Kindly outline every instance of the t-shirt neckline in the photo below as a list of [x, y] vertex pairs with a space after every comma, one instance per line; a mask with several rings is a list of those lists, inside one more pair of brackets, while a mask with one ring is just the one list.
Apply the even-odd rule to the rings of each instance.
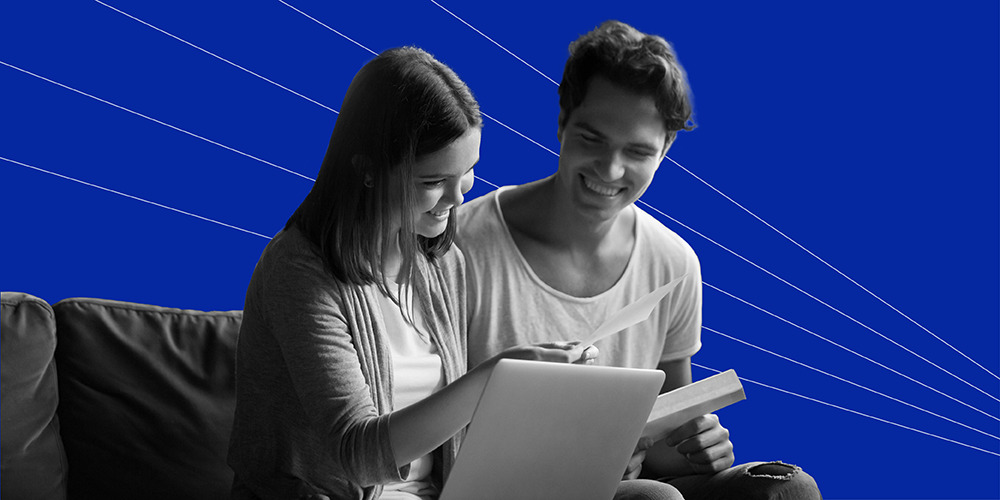
[[606, 290], [590, 297], [578, 297], [554, 288], [539, 277], [523, 255], [513, 238], [503, 213], [500, 203], [500, 196], [503, 192], [514, 188], [516, 186], [502, 186], [494, 191], [492, 205], [501, 227], [504, 241], [515, 254], [520, 265], [530, 278], [547, 292], [563, 299], [584, 303], [594, 302], [617, 291], [621, 287], [636, 265], [636, 255], [641, 244], [641, 233], [638, 229], [638, 210], [633, 203], [628, 208], [634, 211], [633, 225], [632, 229], [634, 242], [625, 269], [615, 283]]

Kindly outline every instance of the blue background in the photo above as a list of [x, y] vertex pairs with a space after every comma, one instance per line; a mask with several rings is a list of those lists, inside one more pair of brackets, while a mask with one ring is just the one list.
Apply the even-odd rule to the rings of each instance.
[[[558, 82], [569, 41], [611, 17], [672, 40], [694, 88], [697, 130], [680, 134], [669, 156], [995, 373], [1000, 372], [998, 170], [998, 7], [996, 2], [828, 2], [516, 1], [473, 3], [446, 0], [441, 4]], [[0, 9], [0, 60], [309, 177], [317, 171], [337, 114], [95, 2], [4, 2]], [[696, 364], [719, 370], [735, 368], [741, 376], [809, 399], [745, 381], [747, 400], [719, 412], [732, 436], [738, 461], [780, 459], [802, 465], [818, 480], [826, 498], [1000, 498], [998, 441], [706, 330]], [[32, 293], [52, 302], [72, 296], [90, 296], [193, 309], [240, 309], [252, 269], [267, 239], [0, 160], [0, 198], [4, 212], [0, 288]], [[308, 180], [0, 64], [0, 156], [269, 236], [281, 227], [312, 184]], [[657, 216], [694, 246], [703, 263], [704, 281], [981, 410], [973, 410], [706, 286], [705, 326], [987, 432], [1000, 435], [998, 402], [800, 293], [667, 217]], [[206, 2], [117, 0], [109, 4], [335, 110], [351, 78], [373, 54], [277, 1]], [[351, 3], [297, 0], [290, 4], [375, 51], [405, 44], [420, 45], [454, 68], [473, 90], [486, 113], [556, 152], [557, 86], [429, 1]], [[665, 160], [643, 201], [996, 397], [997, 380], [673, 164]], [[520, 183], [550, 174], [557, 167], [555, 155], [487, 119], [477, 176], [498, 185]], [[824, 404], [817, 400], [987, 450], [981, 451]], [[479, 181], [470, 197], [493, 189]], [[695, 367], [696, 379], [713, 372]]]

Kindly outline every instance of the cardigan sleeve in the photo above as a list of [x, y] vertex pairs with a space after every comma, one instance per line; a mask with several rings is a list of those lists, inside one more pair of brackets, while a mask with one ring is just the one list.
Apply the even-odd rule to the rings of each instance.
[[346, 480], [364, 487], [402, 479], [407, 470], [397, 469], [389, 438], [387, 400], [377, 392], [381, 387], [379, 343], [375, 339], [374, 314], [364, 309], [370, 305], [362, 288], [338, 283], [325, 270], [319, 256], [296, 231], [290, 235], [288, 252], [279, 252], [267, 261], [262, 277], [259, 306], [267, 329], [274, 337], [294, 392], [309, 425], [341, 468]]

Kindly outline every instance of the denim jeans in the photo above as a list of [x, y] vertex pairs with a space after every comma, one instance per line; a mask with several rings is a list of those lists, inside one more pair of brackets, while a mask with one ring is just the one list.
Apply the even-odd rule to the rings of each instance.
[[614, 500], [821, 500], [822, 496], [814, 479], [799, 467], [781, 462], [752, 462], [735, 466], [714, 474], [694, 475], [671, 478], [661, 478], [656, 481], [645, 479], [622, 481], [617, 490]]

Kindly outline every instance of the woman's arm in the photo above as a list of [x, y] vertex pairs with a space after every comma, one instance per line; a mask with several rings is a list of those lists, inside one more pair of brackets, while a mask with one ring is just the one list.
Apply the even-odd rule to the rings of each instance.
[[476, 367], [465, 375], [426, 398], [405, 408], [392, 412], [389, 418], [389, 436], [397, 466], [401, 467], [430, 452], [457, 433], [468, 424], [491, 371], [498, 359], [509, 358], [569, 363], [582, 359], [585, 348], [572, 343], [554, 343], [514, 347], [504, 351]]

